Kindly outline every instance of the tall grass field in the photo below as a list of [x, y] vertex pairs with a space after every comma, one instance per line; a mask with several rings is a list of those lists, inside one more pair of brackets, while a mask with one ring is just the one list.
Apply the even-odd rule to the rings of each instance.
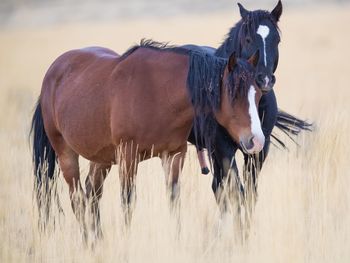
[[[113, 168], [106, 180], [101, 205], [101, 218], [104, 237], [93, 249], [84, 246], [78, 224], [70, 206], [68, 188], [62, 176], [58, 179], [57, 189], [63, 212], [55, 210], [53, 223], [46, 234], [40, 234], [37, 227], [38, 216], [33, 196], [34, 179], [28, 133], [35, 103], [41, 88], [41, 82], [47, 69], [56, 57], [70, 49], [96, 45], [107, 47], [121, 53], [144, 37], [179, 44], [189, 43], [218, 46], [229, 29], [239, 18], [237, 9], [212, 14], [175, 16], [168, 18], [138, 18], [110, 21], [71, 23], [33, 27], [0, 27], [0, 262], [255, 262], [350, 262], [350, 88], [349, 84], [350, 68], [350, 7], [329, 6], [288, 10], [283, 14], [279, 25], [281, 30], [280, 60], [276, 75], [277, 81], [274, 87], [280, 108], [297, 116], [313, 122], [315, 131], [302, 133], [297, 139], [297, 146], [282, 135], [282, 140], [287, 144], [288, 150], [271, 147], [270, 153], [259, 177], [258, 200], [252, 220], [249, 238], [243, 243], [237, 241], [237, 235], [229, 215], [225, 218], [221, 217], [211, 189], [212, 175], [201, 175], [193, 146], [189, 147], [181, 180], [181, 201], [179, 221], [172, 216], [167, 202], [164, 176], [160, 161], [155, 158], [140, 164], [137, 179], [137, 202], [129, 230], [125, 230], [123, 223], [119, 184], [118, 169]], [[88, 171], [88, 162], [82, 159], [80, 163], [81, 175], [84, 181]]]

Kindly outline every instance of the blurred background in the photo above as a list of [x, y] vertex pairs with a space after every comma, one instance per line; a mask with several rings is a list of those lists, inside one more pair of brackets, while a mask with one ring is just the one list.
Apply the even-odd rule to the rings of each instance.
[[[117, 169], [113, 168], [105, 184], [104, 195], [101, 201], [101, 216], [104, 239], [94, 250], [87, 250], [82, 244], [78, 226], [70, 207], [67, 186], [62, 177], [57, 184], [64, 213], [54, 213], [56, 223], [45, 236], [37, 232], [37, 215], [32, 197], [33, 181], [31, 155], [28, 136], [33, 109], [40, 92], [42, 79], [53, 60], [67, 50], [89, 46], [104, 46], [121, 53], [144, 37], [179, 45], [190, 43], [218, 47], [230, 29], [240, 18], [236, 1], [224, 0], [163, 1], [159, 0], [138, 1], [105, 0], [0, 0], [0, 262], [233, 262], [350, 262], [350, 170], [349, 162], [350, 150], [348, 146], [350, 130], [349, 52], [350, 42], [350, 1], [334, 0], [284, 0], [282, 16], [279, 25], [281, 31], [280, 58], [276, 76], [275, 90], [280, 108], [314, 123], [315, 132], [302, 134], [297, 141], [298, 147], [282, 136], [289, 150], [272, 147], [259, 179], [259, 198], [252, 223], [249, 239], [243, 245], [238, 242], [232, 224], [223, 222], [211, 191], [211, 175], [201, 176], [194, 149], [190, 146], [181, 180], [181, 231], [177, 232], [177, 222], [171, 216], [166, 202], [163, 172], [158, 159], [141, 163], [137, 180], [138, 200], [130, 231], [123, 231], [122, 225]], [[262, 9], [272, 10], [278, 0], [254, 1], [240, 0], [248, 10]], [[84, 181], [88, 170], [87, 160], [81, 160], [81, 176]]]
[[[28, 0], [2, 0], [0, 3], [0, 24], [3, 26], [40, 26], [71, 22], [79, 22], [92, 20], [96, 21], [108, 21], [129, 18], [160, 17], [164, 16], [168, 17], [180, 14], [203, 14], [217, 12], [230, 9], [234, 6], [235, 1], [229, 0], [194, 0], [190, 1], [184, 0], [171, 1], [153, 0], [130, 0], [126, 1], [122, 0]], [[315, 6], [335, 4], [344, 4], [350, 0], [287, 0], [283, 2], [285, 8], [303, 8], [309, 6]], [[278, 1], [268, 0], [261, 0], [259, 1], [248, 0], [242, 1], [247, 8], [255, 8], [257, 5], [269, 7], [274, 5]]]

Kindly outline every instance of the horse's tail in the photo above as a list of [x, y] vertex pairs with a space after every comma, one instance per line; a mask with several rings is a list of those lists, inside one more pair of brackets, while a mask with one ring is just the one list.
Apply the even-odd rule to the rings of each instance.
[[[53, 148], [48, 139], [44, 126], [40, 101], [39, 97], [32, 120], [30, 134], [32, 137], [33, 157], [35, 181], [34, 186], [34, 190], [37, 198], [37, 202], [39, 210], [39, 220], [43, 219], [44, 227], [49, 217], [49, 212], [51, 204], [52, 186], [57, 176], [55, 176], [56, 160], [56, 154]], [[56, 192], [54, 189], [54, 195]], [[42, 217], [44, 212], [44, 218]]]
[[[312, 123], [302, 120], [280, 109], [278, 111], [276, 124], [274, 125], [278, 128], [285, 134], [295, 143], [296, 143], [295, 138], [300, 132], [304, 130], [307, 131], [312, 131]], [[286, 149], [286, 145], [280, 140], [276, 134], [271, 134], [272, 138], [281, 146]]]

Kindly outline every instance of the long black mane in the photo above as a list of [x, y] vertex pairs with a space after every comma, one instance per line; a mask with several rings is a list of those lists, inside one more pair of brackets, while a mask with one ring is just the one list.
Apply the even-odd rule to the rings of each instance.
[[237, 94], [246, 95], [249, 86], [246, 82], [253, 78], [254, 69], [245, 61], [238, 60], [233, 72], [229, 74], [227, 78], [223, 84], [224, 73], [228, 60], [200, 50], [191, 50], [186, 48], [175, 46], [171, 46], [166, 43], [162, 43], [151, 40], [143, 40], [139, 44], [132, 47], [121, 56], [122, 60], [140, 48], [148, 48], [163, 51], [168, 51], [189, 56], [189, 67], [187, 79], [187, 87], [191, 97], [191, 101], [195, 111], [194, 130], [197, 145], [207, 148], [208, 152], [211, 152], [215, 137], [218, 123], [214, 119], [214, 112], [218, 110], [220, 106], [221, 92], [221, 86], [225, 85], [231, 100], [233, 104]]
[[121, 55], [120, 59], [122, 60], [127, 58], [130, 55], [140, 48], [148, 48], [157, 50], [162, 51], [171, 51], [182, 54], [186, 54], [190, 53], [189, 51], [183, 48], [177, 46], [171, 45], [165, 42], [158, 42], [151, 39], [141, 39], [140, 43], [135, 45], [131, 47], [125, 52]]
[[261, 21], [267, 19], [271, 21], [276, 28], [278, 32], [280, 32], [276, 20], [271, 16], [270, 12], [262, 10], [257, 10], [253, 11], [250, 11], [245, 18], [243, 18], [232, 27], [226, 37], [222, 44], [215, 50], [215, 55], [221, 57], [229, 57], [233, 52], [239, 57], [241, 57], [241, 47], [246, 37], [248, 36], [254, 41], [256, 35], [255, 33], [260, 25]]
[[[221, 87], [224, 87], [228, 92], [232, 105], [238, 96], [247, 96], [249, 83], [253, 81], [255, 72], [253, 67], [246, 61], [238, 59], [232, 73], [227, 74], [227, 79], [224, 79], [224, 73], [228, 60], [216, 56], [205, 51], [191, 51], [189, 72], [187, 82], [191, 95], [192, 103], [195, 110], [195, 118], [193, 127], [196, 145], [200, 148], [206, 148], [210, 154], [213, 149], [218, 124], [213, 115], [215, 111], [219, 109], [220, 105], [221, 91]], [[211, 163], [211, 158], [208, 159]]]

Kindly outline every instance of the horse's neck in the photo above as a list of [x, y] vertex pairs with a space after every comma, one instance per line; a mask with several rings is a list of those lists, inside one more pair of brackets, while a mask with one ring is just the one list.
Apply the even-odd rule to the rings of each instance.
[[220, 57], [227, 58], [234, 52], [238, 55], [239, 48], [238, 35], [238, 23], [237, 25], [230, 29], [230, 31], [225, 40], [217, 49], [215, 53], [215, 55]]

